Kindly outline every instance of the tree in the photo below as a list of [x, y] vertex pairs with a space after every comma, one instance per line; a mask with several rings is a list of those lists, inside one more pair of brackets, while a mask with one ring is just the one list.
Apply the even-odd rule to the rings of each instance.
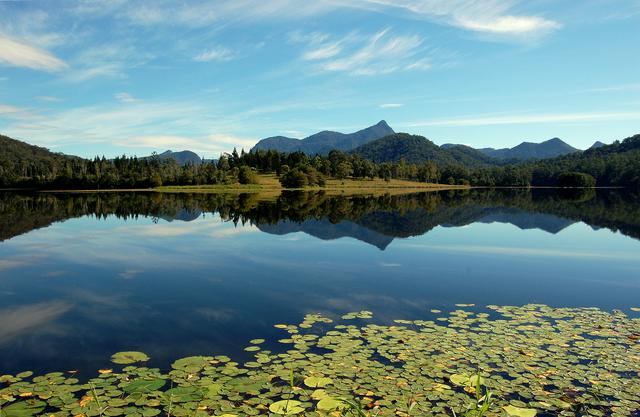
[[241, 184], [257, 184], [258, 182], [257, 175], [248, 165], [244, 165], [239, 168], [238, 175], [238, 182]]
[[559, 176], [556, 184], [560, 187], [583, 187], [581, 188], [595, 187], [597, 181], [590, 175], [585, 173], [577, 172], [571, 172], [567, 173], [564, 173]]

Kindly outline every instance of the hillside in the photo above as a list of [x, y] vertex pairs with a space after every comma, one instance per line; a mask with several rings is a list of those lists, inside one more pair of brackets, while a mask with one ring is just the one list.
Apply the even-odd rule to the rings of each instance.
[[383, 120], [378, 123], [365, 129], [349, 134], [331, 131], [323, 131], [307, 137], [303, 139], [298, 139], [281, 136], [270, 137], [261, 140], [253, 147], [251, 151], [272, 149], [282, 152], [290, 152], [301, 151], [310, 155], [320, 154], [325, 155], [335, 149], [343, 151], [349, 151], [357, 147], [383, 137], [394, 133], [393, 129]]
[[463, 145], [452, 145], [445, 148], [439, 147], [429, 140], [421, 136], [404, 133], [397, 133], [379, 139], [354, 149], [352, 153], [377, 163], [388, 162], [397, 162], [404, 158], [406, 163], [420, 164], [430, 160], [441, 166], [460, 164], [469, 167], [476, 167], [489, 165], [493, 163], [492, 159], [474, 149]]
[[512, 148], [504, 148], [500, 149], [488, 148], [477, 149], [483, 154], [493, 158], [515, 162], [537, 159], [548, 159], [581, 151], [569, 145], [565, 142], [558, 138], [554, 138], [540, 143], [524, 142]]
[[[192, 151], [186, 150], [178, 152], [174, 152], [170, 150], [168, 150], [156, 156], [159, 160], [175, 160], [179, 165], [184, 165], [188, 163], [195, 164], [200, 164], [203, 162], [201, 157]], [[147, 156], [142, 159], [153, 158], [153, 156]]]
[[52, 152], [45, 148], [33, 145], [1, 135], [0, 136], [0, 186], [13, 184], [18, 178], [44, 177], [55, 177], [57, 168], [65, 166], [66, 164], [82, 160], [81, 158]]

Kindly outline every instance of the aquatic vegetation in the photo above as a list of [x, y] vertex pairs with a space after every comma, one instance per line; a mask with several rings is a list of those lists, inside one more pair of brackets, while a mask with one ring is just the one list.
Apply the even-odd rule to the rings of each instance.
[[152, 417], [157, 415], [205, 417], [211, 415], [228, 417], [259, 414], [284, 415], [376, 417], [381, 416], [409, 417], [422, 415], [480, 417], [486, 416], [533, 417], [537, 415], [637, 417], [640, 407], [640, 319], [630, 318], [620, 311], [607, 312], [592, 308], [553, 308], [541, 305], [527, 305], [522, 307], [490, 306], [486, 309], [460, 308], [433, 320], [397, 320], [392, 326], [352, 320], [357, 318], [372, 319], [372, 312], [347, 313], [343, 321], [326, 331], [330, 318], [308, 314], [300, 325], [285, 324], [275, 325], [287, 336], [281, 339], [283, 350], [266, 350], [263, 338], [251, 340], [249, 347], [257, 347], [254, 360], [241, 364], [226, 356], [196, 356], [178, 359], [168, 371], [129, 364], [148, 360], [147, 356], [138, 352], [115, 354], [112, 359], [117, 364], [125, 360], [124, 366], [82, 383], [71, 374], [57, 372], [34, 376], [31, 372], [0, 376], [0, 417], [28, 417], [42, 414], [53, 417], [76, 416], [110, 416]]

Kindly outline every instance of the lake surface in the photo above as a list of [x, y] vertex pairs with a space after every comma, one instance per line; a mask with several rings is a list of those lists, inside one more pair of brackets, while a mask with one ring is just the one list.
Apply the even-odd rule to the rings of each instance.
[[575, 192], [547, 190], [474, 190], [373, 197], [333, 197], [320, 193], [286, 193], [277, 198], [245, 195], [129, 193], [49, 194], [0, 193], [0, 374], [21, 371], [80, 370], [81, 374], [93, 376], [98, 368], [108, 367], [111, 353], [126, 350], [140, 350], [152, 356], [149, 366], [165, 367], [177, 358], [197, 354], [225, 354], [242, 361], [251, 355], [243, 350], [249, 340], [258, 337], [276, 341], [281, 335], [273, 324], [299, 322], [306, 313], [319, 312], [332, 317], [359, 310], [372, 310], [378, 322], [389, 323], [394, 319], [428, 319], [431, 309], [452, 310], [456, 303], [511, 305], [541, 303], [556, 307], [595, 306], [606, 310], [621, 309], [633, 316], [628, 308], [640, 306], [640, 197], [623, 190]]

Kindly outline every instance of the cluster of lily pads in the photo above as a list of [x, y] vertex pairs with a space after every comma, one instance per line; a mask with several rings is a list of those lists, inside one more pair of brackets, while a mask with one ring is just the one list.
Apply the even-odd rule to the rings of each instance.
[[640, 415], [640, 319], [629, 317], [620, 311], [606, 312], [593, 308], [553, 308], [541, 305], [514, 307], [489, 306], [486, 311], [474, 312], [465, 305], [434, 320], [398, 320], [392, 325], [366, 324], [372, 312], [355, 312], [342, 316], [346, 321], [327, 329], [332, 320], [317, 314], [307, 315], [301, 325], [277, 324], [288, 335], [279, 341], [287, 347], [277, 352], [263, 349], [264, 339], [252, 339], [246, 350], [254, 353], [255, 360], [240, 364], [225, 356], [195, 356], [177, 360], [166, 371], [142, 366], [150, 358], [142, 352], [122, 352], [112, 355], [113, 369], [100, 369], [96, 378], [81, 382], [73, 374], [58, 372], [35, 376], [30, 372], [0, 376], [0, 417], [67, 417], [119, 416], [140, 417], [166, 416], [227, 417], [262, 415], [352, 416], [490, 416], [533, 417], [537, 415], [634, 417]]

